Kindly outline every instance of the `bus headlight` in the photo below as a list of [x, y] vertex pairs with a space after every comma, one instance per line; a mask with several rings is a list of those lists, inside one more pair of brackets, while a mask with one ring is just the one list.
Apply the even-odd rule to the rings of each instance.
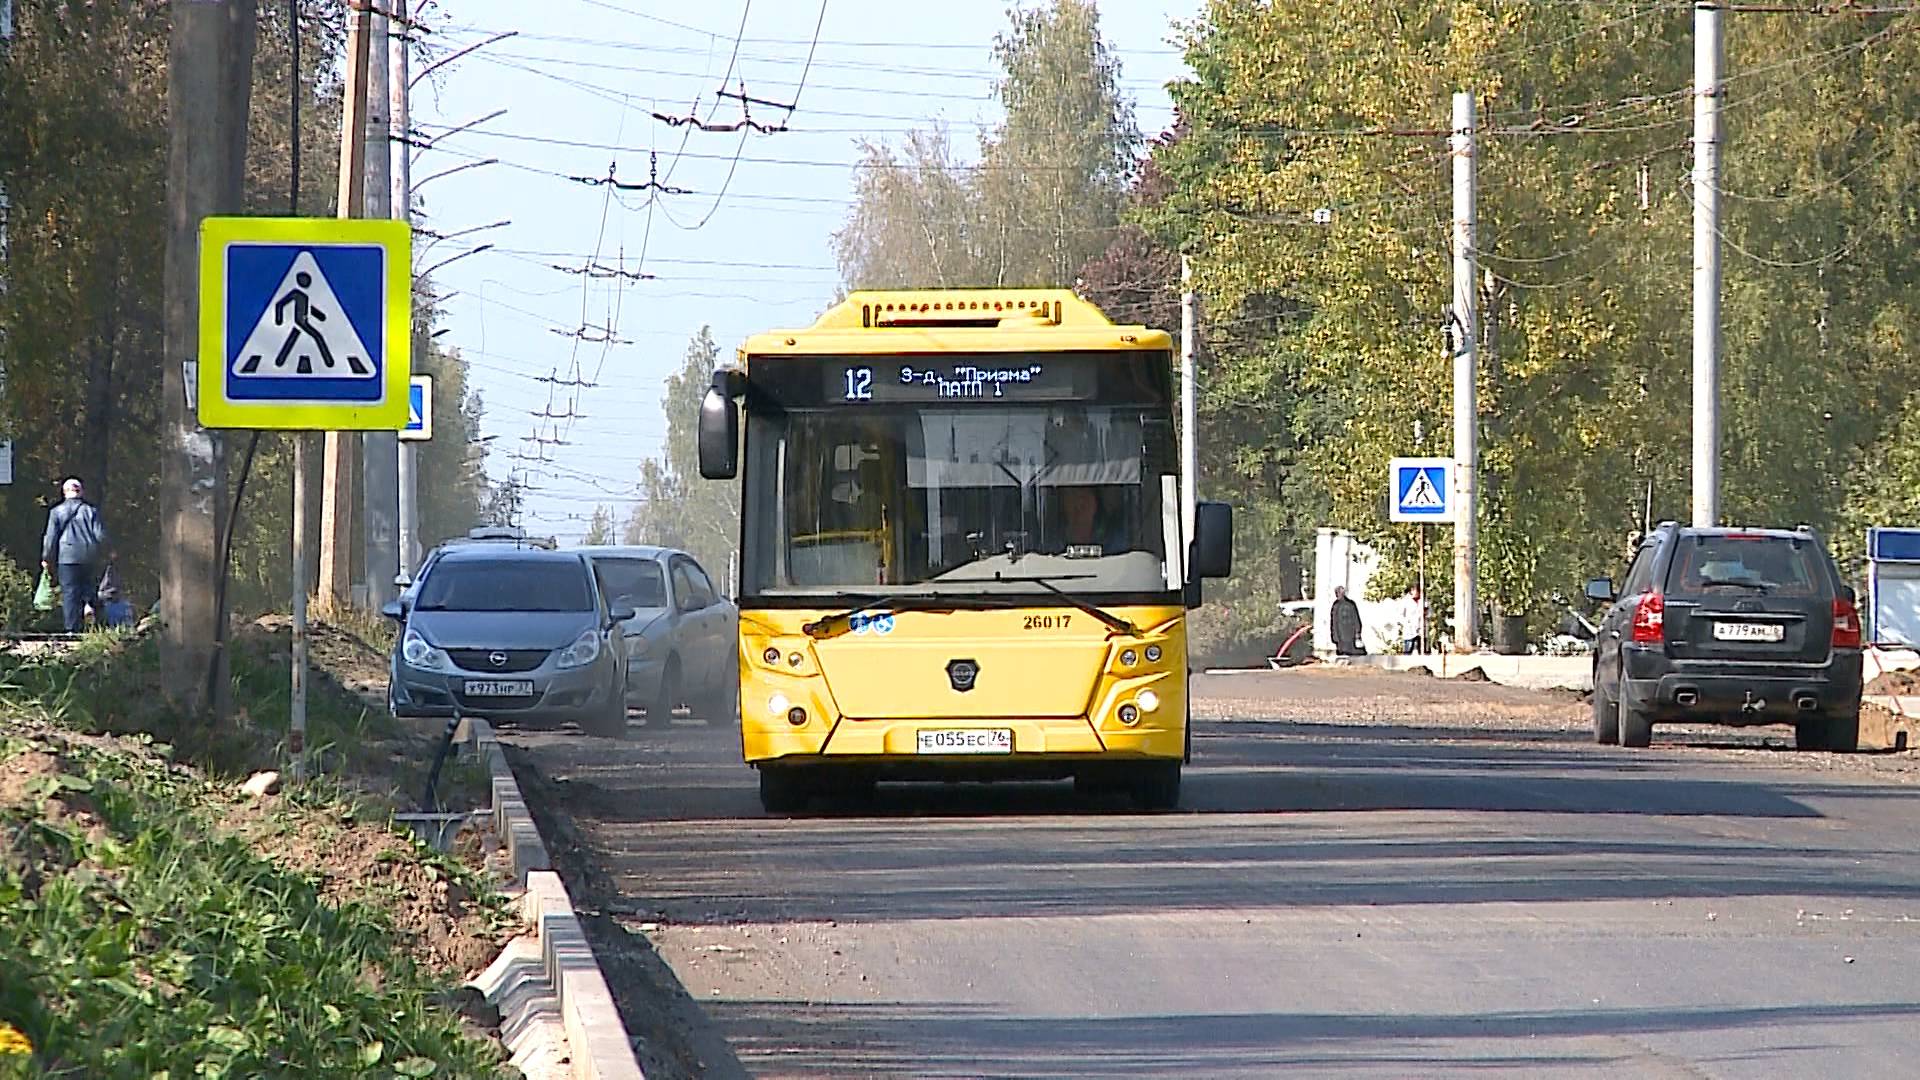
[[1146, 659], [1150, 662], [1158, 662], [1162, 656], [1162, 649], [1157, 645], [1148, 645], [1145, 650]]
[[1150, 713], [1157, 711], [1160, 701], [1158, 694], [1150, 689], [1143, 689], [1136, 697], [1136, 701], [1140, 710]]
[[1122, 651], [1119, 658], [1122, 666], [1127, 667], [1131, 667], [1137, 662], [1137, 655], [1133, 649], [1129, 648]]
[[1118, 718], [1123, 725], [1132, 726], [1139, 722], [1139, 711], [1133, 703], [1127, 703], [1120, 706], [1117, 711]]
[[765, 663], [771, 666], [779, 664], [780, 654], [778, 648], [770, 646], [763, 651], [762, 658]]
[[770, 714], [777, 717], [783, 717], [787, 716], [791, 707], [790, 701], [782, 693], [775, 693], [768, 700], [767, 707]]

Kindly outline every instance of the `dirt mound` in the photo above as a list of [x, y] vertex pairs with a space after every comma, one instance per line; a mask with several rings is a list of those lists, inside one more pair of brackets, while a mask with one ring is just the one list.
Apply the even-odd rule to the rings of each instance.
[[1868, 682], [1864, 691], [1869, 695], [1908, 696], [1920, 694], [1920, 670], [1907, 670], [1887, 672]]
[[1493, 681], [1483, 668], [1474, 667], [1452, 677], [1454, 681], [1472, 683], [1487, 683]]
[[334, 907], [353, 902], [374, 903], [388, 911], [400, 943], [415, 962], [435, 971], [455, 971], [464, 978], [478, 973], [497, 955], [507, 936], [505, 912], [484, 907], [446, 866], [418, 857], [405, 839], [382, 825], [346, 820], [293, 806], [278, 795], [236, 803], [221, 823], [267, 857], [316, 878], [322, 898]]
[[[315, 620], [309, 623], [308, 639], [310, 663], [314, 669], [328, 673], [347, 691], [360, 694], [384, 692], [388, 671], [388, 654], [383, 645], [349, 628]], [[273, 613], [239, 628], [235, 636], [236, 645], [250, 645], [290, 658], [292, 643], [292, 622], [289, 616]]]

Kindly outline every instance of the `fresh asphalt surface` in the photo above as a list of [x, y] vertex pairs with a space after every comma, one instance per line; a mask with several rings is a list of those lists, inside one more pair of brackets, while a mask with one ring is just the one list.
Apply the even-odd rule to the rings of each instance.
[[1920, 1061], [1912, 1036], [1920, 1013], [1920, 776], [1910, 755], [1835, 757], [1768, 751], [1751, 735], [1664, 732], [1651, 752], [1591, 746], [1580, 701], [1415, 677], [1309, 672], [1202, 677], [1195, 686], [1196, 740], [1180, 813], [1152, 816], [1077, 802], [1068, 785], [883, 786], [875, 803], [780, 820], [762, 814], [733, 729], [689, 720], [638, 723], [624, 744], [569, 732], [510, 734], [536, 810], [567, 832], [570, 885], [603, 913], [595, 941], [648, 1062], [649, 1076], [1325, 1076], [1916, 1077]]

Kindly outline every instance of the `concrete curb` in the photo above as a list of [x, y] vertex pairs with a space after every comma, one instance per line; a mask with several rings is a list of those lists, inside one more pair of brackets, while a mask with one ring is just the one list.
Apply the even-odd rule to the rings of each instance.
[[466, 748], [485, 763], [491, 778], [493, 823], [520, 884], [522, 912], [533, 933], [512, 940], [488, 970], [472, 982], [502, 1012], [502, 1037], [516, 1064], [530, 1075], [559, 1075], [564, 1062], [574, 1080], [645, 1080], [602, 972], [587, 941], [564, 884], [551, 867], [551, 859], [494, 733], [485, 720], [466, 718], [462, 731]]

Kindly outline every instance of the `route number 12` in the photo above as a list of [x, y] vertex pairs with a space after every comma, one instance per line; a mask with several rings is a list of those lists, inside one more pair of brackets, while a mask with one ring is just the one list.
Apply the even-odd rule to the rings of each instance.
[[865, 367], [848, 368], [845, 374], [845, 401], [866, 401], [872, 399], [872, 369]]

